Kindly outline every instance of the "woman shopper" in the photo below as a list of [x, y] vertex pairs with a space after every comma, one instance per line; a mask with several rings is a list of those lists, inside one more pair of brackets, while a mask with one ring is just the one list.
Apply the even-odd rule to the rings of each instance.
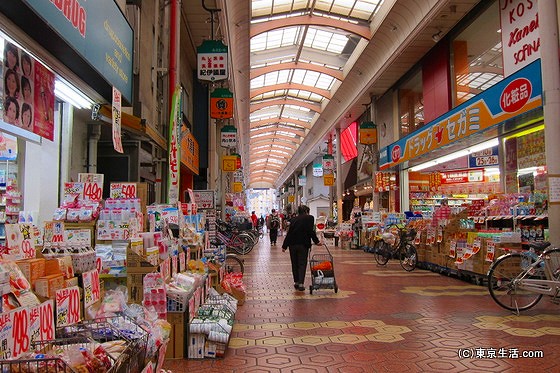
[[270, 234], [270, 242], [272, 245], [276, 245], [278, 235], [278, 231], [280, 227], [281, 223], [280, 217], [279, 216], [275, 209], [271, 209], [271, 213], [267, 218], [267, 229], [269, 230]]
[[298, 208], [298, 215], [292, 219], [286, 236], [282, 245], [282, 251], [284, 252], [289, 248], [295, 289], [301, 291], [305, 291], [304, 283], [308, 258], [309, 250], [311, 247], [311, 241], [320, 246], [321, 243], [316, 234], [314, 228], [314, 217], [309, 214], [309, 207], [301, 204]]

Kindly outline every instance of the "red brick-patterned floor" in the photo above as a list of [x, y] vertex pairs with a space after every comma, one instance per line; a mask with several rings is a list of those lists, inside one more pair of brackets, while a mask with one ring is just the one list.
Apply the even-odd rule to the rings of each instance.
[[[308, 269], [305, 293], [294, 291], [290, 269], [289, 253], [281, 253], [280, 243], [272, 248], [266, 236], [245, 259], [246, 267], [244, 281], [247, 288], [247, 301], [237, 310], [233, 332], [224, 358], [199, 360], [167, 360], [164, 367], [176, 373], [185, 372], [310, 372], [511, 372], [560, 371], [560, 307], [545, 298], [534, 308], [517, 316], [497, 306], [489, 296], [486, 289], [454, 278], [418, 269], [411, 273], [403, 271], [395, 260], [385, 267], [376, 266], [373, 255], [359, 250], [332, 249], [338, 293], [330, 289], [315, 290], [310, 296], [308, 287], [311, 281]], [[324, 252], [320, 247], [314, 246], [314, 253]], [[522, 357], [525, 353], [536, 357]]]

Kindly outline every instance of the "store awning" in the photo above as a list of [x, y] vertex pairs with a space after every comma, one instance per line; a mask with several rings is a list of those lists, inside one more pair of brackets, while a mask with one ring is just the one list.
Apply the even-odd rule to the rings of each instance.
[[[158, 145], [163, 149], [167, 151], [167, 140], [146, 122], [146, 120], [124, 112], [122, 112], [121, 125], [123, 129], [139, 135], [144, 136]], [[102, 105], [99, 111], [100, 119], [107, 123], [112, 124], [112, 110], [110, 105]]]

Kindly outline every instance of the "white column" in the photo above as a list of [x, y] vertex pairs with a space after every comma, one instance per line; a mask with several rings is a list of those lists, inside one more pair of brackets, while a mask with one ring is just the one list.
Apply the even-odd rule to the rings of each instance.
[[[539, 27], [541, 47], [542, 76], [543, 86], [543, 100], [545, 127], [545, 148], [547, 163], [549, 177], [560, 177], [560, 162], [556, 161], [560, 158], [560, 146], [558, 146], [560, 138], [560, 125], [558, 121], [560, 117], [560, 69], [558, 51], [559, 53], [558, 27], [557, 10], [556, 1], [538, 1], [538, 11], [540, 23]], [[560, 230], [558, 224], [560, 220], [560, 202], [548, 205], [550, 242], [555, 246], [560, 244]]]
[[338, 223], [342, 223], [342, 209], [343, 201], [342, 199], [344, 190], [343, 189], [342, 172], [341, 168], [342, 160], [341, 154], [340, 135], [341, 133], [340, 128], [336, 128], [336, 181], [335, 179], [336, 187], [337, 209]]

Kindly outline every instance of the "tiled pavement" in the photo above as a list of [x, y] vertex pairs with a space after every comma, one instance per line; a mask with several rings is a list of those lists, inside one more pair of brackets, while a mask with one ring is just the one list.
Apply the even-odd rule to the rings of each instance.
[[[371, 254], [356, 250], [332, 249], [338, 293], [330, 289], [315, 290], [312, 294], [293, 291], [289, 254], [281, 252], [280, 244], [271, 247], [266, 236], [245, 259], [246, 268], [244, 280], [248, 291], [247, 301], [237, 311], [233, 332], [224, 358], [200, 360], [168, 360], [164, 367], [176, 372], [295, 372], [299, 373], [334, 372], [556, 372], [560, 371], [560, 307], [544, 298], [536, 307], [517, 316], [498, 307], [488, 295], [486, 288], [423, 270], [406, 273], [395, 260], [384, 267], [377, 266]], [[307, 286], [312, 282], [308, 272]], [[315, 253], [322, 249], [314, 246]]]

